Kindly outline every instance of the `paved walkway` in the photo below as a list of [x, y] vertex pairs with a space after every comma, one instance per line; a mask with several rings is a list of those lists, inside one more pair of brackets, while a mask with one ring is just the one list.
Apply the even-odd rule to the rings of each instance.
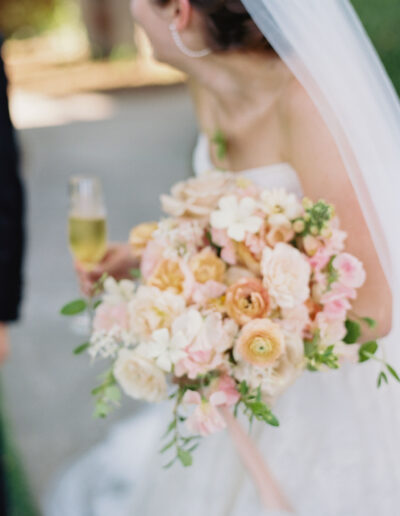
[[[75, 110], [78, 121], [71, 120], [71, 116], [57, 119], [61, 125], [19, 130], [25, 158], [25, 169], [29, 198], [29, 253], [27, 258], [26, 291], [23, 322], [12, 330], [12, 356], [2, 372], [7, 408], [34, 493], [39, 500], [59, 469], [73, 460], [95, 443], [104, 438], [113, 422], [131, 413], [139, 407], [127, 399], [124, 408], [105, 421], [93, 420], [90, 390], [96, 381], [97, 367], [90, 369], [86, 357], [74, 357], [71, 350], [80, 342], [78, 337], [70, 332], [69, 321], [58, 315], [59, 307], [79, 294], [66, 245], [67, 183], [69, 176], [76, 174], [96, 174], [103, 180], [107, 201], [110, 235], [113, 240], [125, 239], [131, 226], [141, 221], [150, 220], [159, 214], [158, 195], [169, 188], [174, 181], [191, 173], [191, 153], [196, 137], [195, 119], [186, 89], [182, 86], [146, 89], [120, 93], [103, 99], [107, 104], [103, 120], [84, 121], [85, 105]], [[50, 101], [51, 110], [72, 112], [69, 106], [81, 103], [83, 98]], [[51, 124], [55, 113], [45, 113], [46, 104], [41, 98], [44, 124]], [[20, 112], [18, 124], [25, 127]]]

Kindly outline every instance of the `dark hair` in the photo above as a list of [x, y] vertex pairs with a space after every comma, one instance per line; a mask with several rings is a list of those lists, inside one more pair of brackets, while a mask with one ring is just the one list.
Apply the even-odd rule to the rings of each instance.
[[[253, 51], [269, 51], [273, 49], [270, 44], [258, 28], [240, 0], [190, 0], [191, 6], [204, 16], [207, 44], [213, 51], [228, 51], [232, 50]], [[168, 4], [169, 0], [155, 0], [160, 5], [164, 5]]]

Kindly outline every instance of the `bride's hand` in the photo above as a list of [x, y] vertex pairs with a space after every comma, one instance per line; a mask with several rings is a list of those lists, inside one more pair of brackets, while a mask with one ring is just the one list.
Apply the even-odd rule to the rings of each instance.
[[88, 271], [83, 264], [77, 261], [74, 262], [80, 285], [81, 290], [84, 294], [89, 296], [93, 294], [93, 285], [106, 273], [118, 280], [126, 278], [131, 278], [130, 270], [139, 267], [139, 258], [133, 254], [131, 245], [127, 243], [114, 243], [109, 245], [106, 253], [102, 261]]

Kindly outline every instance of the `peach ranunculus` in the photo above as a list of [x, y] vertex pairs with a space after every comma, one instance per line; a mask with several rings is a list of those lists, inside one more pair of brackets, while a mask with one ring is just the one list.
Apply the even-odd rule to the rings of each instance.
[[164, 212], [174, 217], [207, 217], [217, 206], [219, 200], [234, 188], [235, 182], [231, 174], [224, 173], [216, 171], [212, 171], [199, 177], [190, 179], [186, 181], [178, 183], [172, 188], [171, 195], [162, 195], [161, 198], [162, 207]]
[[272, 251], [269, 247], [264, 249], [261, 265], [264, 284], [273, 300], [276, 304], [282, 308], [291, 308], [306, 301], [310, 294], [309, 284], [311, 272], [311, 268], [305, 257], [296, 248], [284, 243], [279, 243]]
[[283, 242], [290, 242], [293, 238], [295, 234], [290, 224], [290, 227], [284, 226], [274, 226], [270, 228], [266, 236], [266, 241], [271, 247], [275, 247], [278, 243]]
[[268, 319], [254, 319], [248, 323], [242, 328], [235, 346], [235, 355], [244, 361], [256, 366], [261, 367], [271, 365], [280, 357], [284, 350], [284, 336], [278, 324], [275, 323]]
[[176, 260], [165, 258], [160, 261], [147, 281], [147, 285], [156, 287], [162, 291], [168, 290], [178, 295], [182, 295], [186, 298], [190, 297], [193, 289], [194, 283], [193, 275], [185, 262], [180, 259]]
[[239, 325], [243, 325], [254, 319], [260, 319], [267, 316], [270, 306], [270, 302], [268, 292], [264, 287], [261, 280], [257, 279], [247, 279], [243, 278], [229, 288], [226, 294], [226, 307], [229, 316], [236, 321]]
[[189, 262], [189, 266], [196, 281], [203, 284], [209, 281], [213, 281], [223, 283], [226, 267], [225, 263], [209, 248], [206, 248], [192, 257]]
[[186, 306], [184, 298], [169, 291], [161, 291], [155, 287], [142, 285], [138, 289], [135, 296], [129, 305], [129, 309], [132, 332], [138, 337], [144, 339], [149, 338], [154, 331], [163, 328], [170, 328], [174, 320], [185, 310]]
[[158, 227], [158, 223], [154, 222], [149, 222], [140, 224], [132, 229], [130, 233], [129, 242], [135, 255], [141, 257], [148, 243], [152, 238], [154, 232]]
[[140, 355], [134, 350], [121, 349], [113, 369], [115, 378], [127, 395], [133, 398], [153, 402], [161, 401], [167, 397], [167, 384], [164, 372], [151, 361]]

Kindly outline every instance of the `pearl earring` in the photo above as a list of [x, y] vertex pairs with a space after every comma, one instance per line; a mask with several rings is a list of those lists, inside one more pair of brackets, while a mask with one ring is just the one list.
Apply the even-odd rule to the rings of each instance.
[[182, 40], [180, 35], [176, 27], [175, 23], [171, 23], [169, 27], [174, 41], [179, 50], [185, 55], [192, 58], [201, 58], [206, 56], [210, 54], [211, 50], [207, 48], [197, 51], [192, 50], [187, 47]]

